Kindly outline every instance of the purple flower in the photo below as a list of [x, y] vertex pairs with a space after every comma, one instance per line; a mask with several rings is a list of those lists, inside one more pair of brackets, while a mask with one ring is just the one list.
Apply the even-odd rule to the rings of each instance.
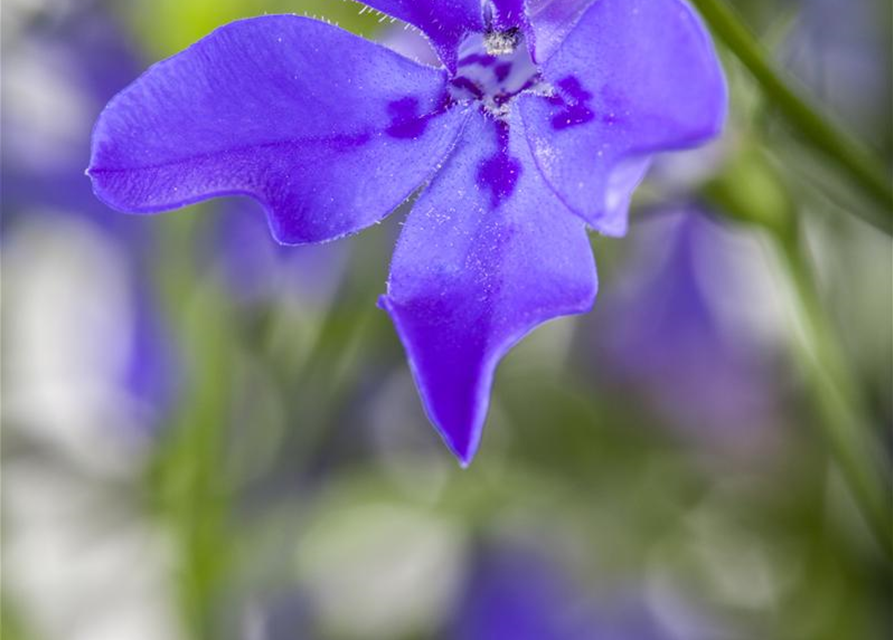
[[201, 248], [203, 266], [211, 266], [216, 269], [231, 295], [237, 301], [248, 306], [278, 300], [285, 296], [300, 303], [304, 307], [324, 307], [332, 295], [345, 271], [344, 246], [309, 246], [300, 251], [275, 243], [271, 239], [263, 217], [259, 217], [256, 203], [242, 198], [230, 200], [230, 206], [222, 207], [215, 217], [215, 224], [206, 237], [208, 241]]
[[669, 640], [675, 636], [653, 612], [637, 587], [629, 586], [597, 589], [574, 580], [562, 564], [541, 549], [501, 539], [499, 548], [488, 542], [480, 551], [454, 616], [455, 621], [446, 637], [467, 640], [486, 640], [498, 638], [510, 638], [514, 640]]
[[95, 127], [90, 172], [96, 194], [113, 208], [147, 214], [222, 195], [247, 194], [265, 205], [272, 233], [282, 244], [324, 243], [378, 222], [423, 186], [396, 248], [386, 295], [379, 302], [390, 314], [405, 346], [428, 415], [463, 465], [471, 461], [479, 442], [494, 372], [499, 359], [530, 330], [555, 317], [590, 310], [598, 284], [585, 226], [613, 236], [625, 232], [628, 201], [654, 153], [694, 146], [718, 134], [726, 109], [726, 91], [716, 56], [700, 22], [682, 0], [545, 1], [499, 0], [376, 0], [368, 4], [424, 31], [444, 65], [441, 69], [422, 65], [325, 23], [294, 16], [268, 16], [231, 23], [149, 71], [111, 102]]
[[[768, 453], [776, 429], [784, 386], [776, 354], [776, 337], [768, 334], [766, 325], [779, 326], [779, 319], [763, 312], [761, 328], [753, 310], [755, 300], [773, 310], [773, 291], [757, 277], [752, 260], [761, 257], [756, 239], [720, 226], [694, 205], [661, 208], [639, 226], [623, 275], [605, 295], [610, 305], [591, 316], [589, 338], [602, 385], [614, 385], [618, 392], [631, 391], [682, 433], [702, 443], [742, 457]], [[748, 264], [747, 278], [743, 277], [741, 264]]]

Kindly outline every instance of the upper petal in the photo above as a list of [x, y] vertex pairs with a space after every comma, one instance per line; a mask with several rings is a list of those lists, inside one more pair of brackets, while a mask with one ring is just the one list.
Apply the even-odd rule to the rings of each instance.
[[475, 113], [469, 120], [453, 154], [414, 207], [403, 230], [392, 263], [388, 291], [380, 303], [389, 312], [408, 353], [412, 370], [428, 414], [453, 452], [467, 465], [477, 448], [486, 414], [493, 375], [499, 360], [520, 339], [538, 325], [557, 316], [588, 311], [597, 291], [595, 267], [584, 223], [566, 209], [547, 186], [533, 164], [520, 120], [510, 126]]
[[528, 0], [483, 0], [484, 22], [485, 31], [505, 32], [509, 31], [520, 32], [525, 38], [527, 49], [532, 57], [535, 51], [535, 34], [531, 24], [528, 8]]
[[610, 234], [624, 234], [629, 197], [648, 167], [649, 156], [656, 152], [691, 147], [707, 140], [721, 131], [727, 108], [727, 94], [722, 71], [708, 35], [697, 16], [682, 0], [597, 0], [585, 11], [576, 25], [542, 67], [543, 74], [555, 89], [554, 97], [524, 95], [517, 101], [539, 169], [562, 200], [597, 230]]
[[151, 212], [183, 206], [209, 197], [239, 193], [253, 196], [267, 208], [273, 233], [282, 242], [292, 244], [328, 240], [356, 231], [382, 219], [425, 181], [453, 146], [464, 114], [448, 109], [445, 72], [419, 65], [385, 48], [318, 21], [294, 16], [268, 16], [235, 22], [221, 28], [178, 55], [156, 65], [111, 101], [95, 125], [90, 172], [96, 194], [112, 207], [131, 212]]
[[459, 44], [468, 33], [483, 31], [481, 0], [364, 0], [365, 4], [389, 15], [414, 25], [427, 35], [445, 66], [452, 72], [456, 72]]
[[592, 4], [594, 0], [528, 0], [529, 19], [532, 33], [533, 44], [530, 48], [531, 54], [535, 61], [540, 62], [547, 60], [561, 44], [566, 36], [571, 32], [587, 7]]
[[496, 30], [522, 29], [526, 30], [528, 23], [526, 0], [482, 0], [483, 7], [485, 27]]

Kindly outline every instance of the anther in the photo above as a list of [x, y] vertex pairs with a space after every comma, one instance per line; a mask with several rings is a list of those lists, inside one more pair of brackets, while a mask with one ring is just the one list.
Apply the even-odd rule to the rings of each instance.
[[518, 28], [512, 28], [504, 31], [488, 31], [484, 36], [484, 46], [487, 54], [493, 56], [508, 55], [514, 53], [520, 42], [520, 32]]

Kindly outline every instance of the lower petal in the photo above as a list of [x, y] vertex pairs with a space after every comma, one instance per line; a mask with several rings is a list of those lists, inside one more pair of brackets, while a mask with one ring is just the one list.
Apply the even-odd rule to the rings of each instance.
[[429, 417], [463, 465], [469, 463], [478, 447], [496, 365], [509, 349], [535, 327], [558, 316], [589, 311], [597, 289], [595, 267], [584, 223], [566, 209], [547, 186], [534, 165], [519, 118], [510, 125], [477, 114], [470, 118], [453, 154], [414, 207], [403, 230], [392, 263], [387, 295], [383, 296], [380, 305], [389, 312], [408, 353], [414, 376]]

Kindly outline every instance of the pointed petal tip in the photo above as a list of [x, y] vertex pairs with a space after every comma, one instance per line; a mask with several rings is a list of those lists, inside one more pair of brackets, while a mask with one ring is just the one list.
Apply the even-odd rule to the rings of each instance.
[[463, 446], [458, 446], [447, 436], [445, 431], [438, 425], [436, 421], [432, 420], [446, 445], [455, 458], [460, 468], [463, 470], [467, 469], [471, 464], [476, 455], [479, 443], [479, 438], [476, 440], [471, 440]]
[[409, 367], [419, 395], [425, 415], [463, 470], [470, 465], [478, 450], [489, 403], [488, 396], [478, 400], [478, 411], [464, 419], [447, 416], [437, 409], [438, 403], [435, 399], [430, 380], [426, 379], [413, 356], [412, 343], [408, 341], [400, 313], [399, 303], [395, 303], [386, 293], [377, 299], [377, 306], [389, 314], [399, 337], [407, 350]]

